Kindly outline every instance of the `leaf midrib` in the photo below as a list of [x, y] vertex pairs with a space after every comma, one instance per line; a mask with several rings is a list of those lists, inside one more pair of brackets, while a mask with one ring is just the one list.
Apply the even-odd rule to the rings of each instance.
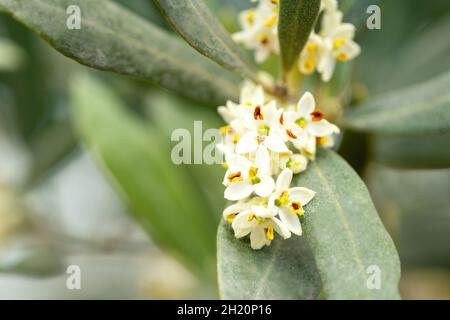
[[[248, 71], [247, 63], [243, 60], [241, 56], [232, 50], [231, 49], [226, 42], [222, 39], [221, 35], [216, 33], [214, 29], [212, 29], [206, 20], [204, 16], [200, 14], [199, 8], [197, 7], [198, 3], [194, 2], [199, 0], [189, 0], [192, 6], [200, 20], [202, 20], [205, 24], [207, 26], [206, 29], [214, 38], [215, 35], [216, 40], [221, 43], [225, 50], [234, 58], [238, 61], [239, 61], [240, 66], [244, 68], [246, 75], [250, 77], [253, 77], [252, 72]], [[236, 70], [240, 68], [237, 67], [232, 67]]]
[[[113, 30], [104, 26], [97, 24], [89, 19], [85, 19], [87, 20], [83, 20], [83, 24], [86, 24], [103, 32], [111, 34], [115, 36], [125, 43], [128, 43], [142, 49], [159, 58], [163, 60], [169, 61], [180, 68], [186, 70], [199, 77], [207, 81], [217, 82], [218, 79], [208, 72], [199, 72], [200, 68], [190, 68], [189, 65], [180, 63], [176, 58], [170, 55], [163, 54], [159, 51], [149, 47], [143, 45], [137, 40], [133, 38], [124, 37], [117, 33]], [[32, 0], [37, 4], [42, 6], [42, 7], [60, 11], [65, 12], [61, 7], [55, 7], [48, 4], [39, 0]], [[226, 82], [222, 81], [219, 77], [219, 81], [232, 92], [232, 87]], [[160, 31], [156, 30], [158, 32]]]
[[344, 230], [351, 244], [352, 248], [351, 252], [353, 258], [358, 266], [361, 277], [366, 282], [366, 276], [365, 272], [364, 265], [361, 258], [358, 253], [358, 247], [352, 233], [351, 228], [344, 211], [340, 203], [337, 195], [332, 188], [329, 183], [320, 167], [316, 162], [312, 162], [311, 166], [312, 166], [316, 173], [322, 184], [327, 190], [332, 197], [334, 203], [337, 210], [336, 211], [341, 222], [344, 227]]

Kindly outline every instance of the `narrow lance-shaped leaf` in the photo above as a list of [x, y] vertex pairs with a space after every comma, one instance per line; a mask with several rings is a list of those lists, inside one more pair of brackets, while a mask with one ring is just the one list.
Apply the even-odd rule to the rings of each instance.
[[216, 220], [205, 208], [204, 204], [206, 200], [192, 187], [191, 178], [184, 168], [173, 164], [171, 160], [171, 151], [154, 129], [141, 123], [126, 112], [120, 100], [106, 87], [92, 78], [81, 76], [73, 80], [72, 91], [75, 124], [83, 140], [107, 170], [124, 199], [130, 206], [137, 219], [156, 242], [171, 251], [201, 276], [213, 278], [215, 273], [214, 268], [215, 253], [214, 240], [216, 225]]
[[322, 292], [327, 299], [394, 299], [399, 297], [398, 290], [398, 285], [400, 274], [400, 267], [398, 255], [394, 244], [379, 218], [366, 187], [363, 182], [349, 165], [339, 156], [332, 151], [321, 149], [316, 160], [310, 163], [306, 172], [298, 175], [295, 184], [309, 188], [317, 192], [315, 198], [308, 204], [304, 220], [304, 234], [310, 245], [323, 283]]
[[[7, 0], [0, 0], [0, 10], [9, 14], [30, 28], [47, 41], [57, 50], [83, 64], [97, 69], [111, 71], [150, 81], [189, 97], [207, 102], [222, 103], [238, 94], [237, 80], [233, 75], [192, 50], [178, 39], [111, 1], [103, 0], [29, 0], [25, 1]], [[80, 29], [72, 29], [67, 26], [70, 15], [66, 11], [69, 6], [79, 6], [81, 15]]]
[[306, 43], [315, 24], [320, 8], [320, 0], [280, 0], [280, 7], [278, 33], [280, 44], [281, 56], [283, 68], [285, 72], [289, 71], [297, 60], [299, 55]]
[[251, 79], [256, 79], [256, 68], [237, 44], [233, 41], [228, 33], [205, 4], [202, 0], [186, 0], [182, 1], [176, 0], [154, 0], [164, 16], [175, 30], [194, 48], [201, 53], [227, 68], [237, 72]]
[[313, 257], [307, 243], [303, 237], [294, 236], [286, 240], [276, 237], [270, 246], [259, 250], [252, 250], [248, 239], [235, 239], [232, 228], [223, 220], [219, 227], [217, 239], [219, 288], [222, 298], [228, 299], [314, 299], [319, 294], [321, 283]]
[[450, 86], [450, 71], [426, 82], [376, 97], [358, 107], [347, 112], [344, 116], [343, 125], [348, 128], [360, 131], [364, 131], [378, 134], [407, 135], [419, 135], [444, 133], [450, 131], [450, 94], [448, 90]]

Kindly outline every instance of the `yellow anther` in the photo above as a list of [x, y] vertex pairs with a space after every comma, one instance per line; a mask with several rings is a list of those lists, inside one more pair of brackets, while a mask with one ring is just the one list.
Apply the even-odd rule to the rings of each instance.
[[272, 225], [270, 225], [266, 228], [264, 228], [265, 236], [267, 240], [272, 241], [274, 238], [274, 229]]
[[253, 220], [255, 220], [260, 224], [264, 223], [265, 219], [261, 217], [256, 216], [256, 214], [255, 213], [251, 213], [247, 218], [247, 222], [248, 220], [249, 222]]
[[241, 177], [241, 173], [239, 170], [238, 172], [232, 173], [231, 173], [227, 176], [227, 180], [228, 179], [230, 183], [239, 181], [243, 181], [243, 178]]
[[229, 166], [228, 165], [226, 162], [223, 162], [222, 165], [225, 169], [228, 169]]
[[277, 20], [277, 16], [275, 15], [274, 15], [270, 17], [265, 20], [264, 23], [265, 26], [271, 27], [275, 24]]
[[253, 25], [254, 23], [254, 19], [256, 11], [253, 7], [252, 9], [247, 10], [245, 17], [246, 20], [249, 25]]
[[226, 218], [227, 222], [232, 223], [235, 218], [237, 215], [237, 213], [231, 213], [233, 214], [229, 214]]
[[246, 101], [242, 104], [245, 106], [252, 106], [253, 105], [251, 101]]
[[310, 42], [307, 46], [306, 48], [308, 53], [313, 54], [315, 54], [317, 52], [318, 46], [316, 43], [312, 42]]
[[230, 128], [231, 130], [231, 126], [229, 125], [225, 126], [223, 126], [219, 128], [220, 132], [224, 135], [226, 135], [229, 131]]
[[336, 55], [336, 59], [339, 61], [344, 62], [348, 60], [348, 55], [345, 53], [341, 52]]
[[308, 74], [312, 73], [314, 70], [316, 63], [315, 59], [311, 58], [307, 59], [306, 59], [303, 64], [303, 71]]
[[258, 129], [258, 133], [262, 135], [268, 135], [270, 130], [270, 127], [266, 125], [260, 125], [256, 128]]
[[237, 144], [237, 141], [238, 143], [240, 137], [239, 136], [237, 133], [234, 133], [232, 142], [234, 143], [232, 144]]
[[317, 137], [316, 140], [317, 144], [321, 145], [325, 145], [327, 142], [327, 137]]
[[248, 174], [250, 179], [254, 178], [257, 174], [258, 172], [258, 168], [256, 167], [252, 167], [249, 169], [249, 173]]
[[344, 38], [337, 38], [333, 40], [333, 48], [334, 50], [338, 50], [341, 47], [346, 43], [346, 39]]
[[292, 214], [298, 214], [299, 216], [303, 216], [304, 214], [304, 210], [300, 202], [294, 201], [290, 203], [290, 210]]
[[283, 191], [281, 195], [278, 200], [279, 200], [280, 205], [285, 206], [289, 203], [289, 192], [285, 191]]
[[307, 123], [306, 119], [302, 117], [303, 118], [300, 118], [295, 121], [297, 125], [298, 125], [302, 128], [304, 128], [302, 129], [306, 128], [308, 123]]

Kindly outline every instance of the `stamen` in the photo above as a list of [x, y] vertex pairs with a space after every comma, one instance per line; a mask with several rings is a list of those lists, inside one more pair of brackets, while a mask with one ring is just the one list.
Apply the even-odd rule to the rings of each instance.
[[270, 225], [266, 228], [264, 228], [265, 235], [267, 240], [272, 241], [274, 238], [274, 229], [272, 225]]
[[222, 165], [225, 169], [228, 169], [229, 166], [228, 165], [226, 162], [223, 162]]
[[226, 218], [227, 222], [232, 223], [235, 218], [237, 215], [237, 213], [231, 213], [233, 214], [229, 214]]
[[303, 216], [304, 214], [304, 210], [300, 202], [294, 201], [290, 203], [290, 210], [292, 214], [298, 214], [299, 216]]
[[[282, 206], [286, 206], [289, 202], [289, 192], [287, 191], [283, 191], [280, 197], [277, 199], [275, 199], [279, 202], [275, 201], [275, 205], [279, 206], [284, 205]], [[277, 204], [278, 202], [278, 205]]]
[[327, 142], [327, 137], [316, 137], [316, 143], [320, 145], [325, 145]]
[[297, 135], [296, 135], [290, 130], [286, 130], [287, 135], [293, 139], [297, 139], [298, 138]]
[[346, 39], [344, 38], [336, 38], [335, 40], [334, 38], [333, 45], [333, 50], [337, 50], [341, 47], [346, 43]]
[[251, 167], [249, 170], [249, 176], [250, 178], [254, 178], [257, 174], [258, 172], [258, 168], [256, 167]]
[[305, 118], [302, 118], [304, 117], [298, 119], [294, 122], [302, 128], [304, 128], [302, 129], [306, 128], [307, 124], [308, 124]]
[[278, 16], [274, 15], [270, 17], [264, 21], [264, 25], [270, 27], [271, 27], [276, 23], [277, 17]]
[[284, 123], [284, 112], [282, 112], [279, 119], [280, 124], [283, 125]]
[[254, 18], [256, 10], [253, 8], [248, 10], [247, 11], [246, 15], [245, 17], [247, 21], [247, 22], [249, 25], [253, 25], [254, 23]]
[[260, 106], [256, 106], [254, 110], [254, 119], [257, 120], [264, 120], [264, 115], [262, 111]]
[[341, 62], [344, 62], [348, 60], [348, 55], [342, 52], [336, 55], [336, 59]]
[[314, 110], [311, 114], [312, 118], [312, 121], [320, 121], [324, 118], [324, 114], [323, 113], [320, 109], [318, 109]]
[[313, 54], [315, 54], [317, 51], [318, 47], [316, 43], [312, 42], [311, 42], [307, 45], [307, 49], [308, 53]]
[[241, 172], [239, 171], [235, 173], [231, 173], [227, 176], [227, 180], [228, 179], [230, 183], [239, 181], [243, 181], [243, 178], [241, 176]]
[[267, 36], [262, 35], [258, 37], [259, 42], [264, 45], [267, 45], [269, 42], [269, 40]]

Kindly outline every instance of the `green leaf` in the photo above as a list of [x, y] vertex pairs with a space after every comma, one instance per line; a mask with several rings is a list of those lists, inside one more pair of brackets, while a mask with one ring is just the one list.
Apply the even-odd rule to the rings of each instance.
[[384, 136], [382, 135], [373, 137], [372, 146], [372, 157], [375, 162], [399, 168], [407, 169], [430, 168], [450, 168], [450, 150], [449, 145], [450, 137], [450, 133], [412, 137], [394, 136]]
[[380, 134], [405, 135], [415, 135], [443, 133], [450, 131], [450, 96], [448, 89], [450, 86], [450, 72], [447, 72], [429, 81], [400, 90], [396, 91], [373, 98], [367, 102], [360, 106], [347, 112], [344, 116], [343, 125], [350, 129]]
[[320, 9], [320, 0], [280, 0], [280, 7], [278, 31], [283, 68], [285, 72], [289, 71], [297, 60], [300, 53], [305, 45], [314, 26]]
[[97, 81], [83, 75], [72, 82], [72, 93], [75, 124], [85, 143], [107, 170], [124, 199], [128, 202], [134, 214], [145, 230], [149, 232], [155, 241], [172, 252], [202, 277], [214, 278], [215, 247], [214, 242], [216, 221], [204, 206], [205, 200], [192, 186], [191, 178], [182, 167], [174, 165], [171, 160], [171, 150], [164, 143], [164, 136], [159, 135], [154, 129], [140, 122], [125, 111], [120, 100], [107, 88]]
[[276, 237], [270, 246], [259, 250], [252, 250], [248, 239], [236, 239], [231, 228], [228, 223], [222, 221], [219, 227], [217, 239], [219, 289], [223, 299], [315, 299], [320, 291], [320, 279], [310, 249], [303, 237], [294, 236], [286, 240]]
[[251, 79], [257, 79], [257, 71], [255, 67], [236, 43], [231, 38], [229, 34], [220, 23], [202, 0], [187, 0], [183, 1], [175, 0], [154, 0], [164, 16], [175, 30], [194, 48], [202, 54], [210, 58], [225, 67], [241, 74]]
[[[189, 97], [207, 102], [222, 103], [238, 95], [238, 81], [234, 76], [192, 50], [186, 45], [171, 35], [111, 1], [103, 0], [32, 0], [26, 1], [0, 0], [0, 11], [4, 11], [23, 23], [47, 41], [57, 50], [83, 64], [97, 69], [110, 71], [139, 78], [155, 83]], [[82, 16], [80, 30], [70, 30], [65, 23], [69, 17], [65, 10], [71, 5], [76, 5], [80, 7]]]
[[[400, 266], [398, 256], [394, 244], [379, 218], [366, 187], [363, 182], [349, 165], [342, 158], [332, 151], [328, 150], [320, 150], [317, 159], [309, 164], [307, 171], [297, 176], [294, 184], [312, 189], [317, 192], [315, 199], [307, 206], [304, 221], [304, 234], [310, 245], [322, 280], [324, 296], [328, 299], [390, 299], [399, 298], [398, 285], [400, 274]], [[377, 266], [381, 272], [381, 290], [368, 289], [367, 282], [371, 274], [367, 273], [369, 266]]]

